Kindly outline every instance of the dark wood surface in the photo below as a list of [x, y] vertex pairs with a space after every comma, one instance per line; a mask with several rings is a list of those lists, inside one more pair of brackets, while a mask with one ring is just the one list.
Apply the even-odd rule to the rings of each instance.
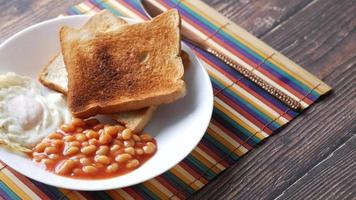
[[[277, 133], [265, 141], [246, 155], [242, 159], [219, 176], [196, 194], [192, 199], [356, 199], [356, 87], [356, 2], [351, 0], [203, 0], [208, 4], [305, 68], [333, 87], [333, 92], [322, 99]], [[67, 7], [82, 1], [38, 0], [0, 0], [0, 42], [22, 29], [28, 26], [59, 15], [65, 11]]]

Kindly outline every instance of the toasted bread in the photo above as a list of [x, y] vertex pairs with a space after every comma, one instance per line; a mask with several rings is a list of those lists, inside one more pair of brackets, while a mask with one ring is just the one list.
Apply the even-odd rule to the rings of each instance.
[[184, 72], [180, 51], [180, 18], [177, 10], [170, 10], [156, 17], [152, 21], [148, 22], [122, 26], [109, 32], [97, 33], [85, 28], [77, 30], [66, 26], [61, 28], [60, 35], [61, 47], [68, 76], [68, 91], [67, 96], [68, 106], [73, 115], [77, 117], [87, 117], [99, 114], [110, 114], [118, 112], [141, 109], [150, 106], [173, 102], [185, 95], [185, 84], [182, 79]]

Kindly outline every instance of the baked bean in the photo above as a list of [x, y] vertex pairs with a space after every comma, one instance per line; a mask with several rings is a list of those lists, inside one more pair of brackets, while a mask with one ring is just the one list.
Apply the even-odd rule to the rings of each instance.
[[78, 141], [74, 141], [67, 143], [70, 145], [68, 146], [73, 146], [80, 147], [81, 145], [82, 144]]
[[48, 135], [48, 138], [51, 139], [62, 139], [63, 135], [58, 133], [50, 133], [52, 134]]
[[48, 159], [42, 159], [41, 161], [42, 163], [48, 165], [53, 164], [56, 162], [54, 160]]
[[53, 160], [55, 160], [59, 159], [59, 155], [57, 154], [51, 154], [47, 157]]
[[87, 139], [87, 137], [83, 134], [79, 133], [75, 135], [76, 140], [80, 142], [86, 141]]
[[120, 163], [126, 162], [127, 161], [131, 159], [133, 157], [129, 154], [125, 153], [118, 155], [115, 157], [115, 161], [119, 162]]
[[75, 162], [72, 160], [66, 160], [62, 161], [56, 168], [55, 171], [57, 174], [66, 175], [64, 174], [69, 174], [74, 167], [75, 166]]
[[79, 161], [82, 165], [87, 166], [85, 165], [90, 165], [91, 163], [90, 159], [89, 159], [85, 157], [82, 158], [81, 157]]
[[87, 155], [89, 155], [93, 153], [97, 150], [97, 147], [94, 145], [89, 145], [81, 148], [81, 152]]
[[95, 131], [91, 130], [89, 130], [85, 133], [86, 135], [86, 137], [90, 139], [93, 138], [98, 139], [99, 137], [99, 133]]
[[116, 172], [119, 168], [119, 165], [117, 163], [113, 163], [113, 164], [107, 166], [106, 171], [108, 173], [112, 173]]
[[141, 140], [145, 142], [152, 141], [152, 137], [150, 135], [146, 134], [141, 134], [143, 135], [140, 135]]
[[100, 147], [99, 145], [99, 149], [96, 151], [96, 155], [107, 155], [109, 151], [109, 147], [105, 145], [101, 145]]
[[90, 166], [84, 166], [82, 169], [82, 170], [84, 173], [93, 175], [93, 174], [97, 173], [98, 169], [96, 167], [92, 166], [88, 165]]
[[85, 121], [79, 118], [73, 118], [71, 122], [72, 125], [76, 127], [82, 127], [86, 125], [86, 123], [84, 122]]
[[95, 131], [98, 131], [103, 128], [104, 128], [104, 125], [100, 123], [96, 125], [91, 128]]
[[110, 149], [111, 152], [114, 153], [120, 149], [120, 145], [116, 144], [114, 144]]
[[57, 153], [59, 151], [56, 147], [48, 146], [50, 147], [46, 147], [45, 150], [44, 150], [47, 155]]
[[74, 132], [75, 131], [75, 127], [73, 125], [69, 124], [65, 124], [61, 125], [60, 129], [63, 131], [67, 133]]
[[138, 135], [134, 134], [133, 133], [132, 137], [135, 142], [137, 142], [141, 141], [141, 139]]
[[128, 161], [126, 165], [126, 168], [134, 168], [138, 166], [140, 164], [138, 160], [137, 159], [133, 159], [133, 160]]
[[129, 140], [132, 136], [133, 134], [131, 129], [126, 129], [122, 131], [122, 139], [127, 140]]
[[124, 141], [124, 147], [131, 147], [135, 146], [135, 141], [131, 139], [129, 140]]
[[97, 139], [93, 138], [88, 141], [90, 145], [95, 145], [96, 146], [100, 145], [99, 141]]
[[63, 153], [63, 155], [68, 156], [74, 155], [74, 154], [78, 153], [80, 149], [78, 148], [80, 147], [74, 146], [70, 146], [70, 147], [66, 149]]
[[110, 143], [112, 139], [111, 135], [110, 135], [106, 133], [102, 134], [101, 134], [99, 138], [99, 143], [102, 144], [106, 144]]
[[142, 147], [144, 152], [146, 153], [144, 154], [150, 154], [154, 153], [156, 148], [155, 144], [151, 142], [147, 142], [146, 146]]
[[79, 128], [76, 128], [75, 132], [80, 133], [81, 133], [85, 130], [81, 127], [77, 127]]
[[125, 128], [124, 126], [120, 125], [115, 125], [116, 129], [117, 127], [118, 132], [122, 132]]
[[56, 139], [52, 141], [52, 145], [55, 147], [59, 148], [63, 146], [64, 144], [64, 142], [63, 141], [59, 139]]
[[100, 123], [99, 120], [95, 119], [96, 118], [93, 118], [85, 120], [86, 125], [90, 126], [94, 126]]
[[94, 160], [99, 163], [106, 165], [110, 164], [110, 160], [109, 157], [108, 157], [104, 155], [99, 155], [95, 156]]
[[139, 148], [135, 148], [135, 152], [137, 155], [141, 155], [145, 152], [143, 150]]
[[33, 159], [35, 162], [40, 162], [42, 159], [42, 157], [40, 156], [34, 156]]
[[117, 145], [122, 146], [124, 145], [123, 141], [122, 141], [118, 139], [114, 139], [112, 143]]
[[132, 147], [128, 147], [124, 149], [124, 152], [130, 154], [131, 155], [135, 155], [135, 149]]
[[74, 174], [82, 174], [83, 173], [82, 169], [78, 168], [74, 168], [73, 171]]
[[118, 132], [118, 130], [116, 126], [105, 126], [104, 129], [104, 133], [111, 135], [112, 137], [116, 137], [116, 136]]
[[87, 141], [85, 141], [81, 143], [81, 145], [82, 147], [90, 145], [89, 144], [89, 142]]
[[70, 142], [75, 140], [75, 137], [71, 135], [65, 135], [67, 136], [63, 136], [65, 137], [63, 138], [65, 142]]
[[34, 149], [34, 152], [40, 153], [44, 152], [44, 151], [47, 146], [49, 146], [49, 144], [47, 143], [40, 143], [37, 145], [36, 146]]

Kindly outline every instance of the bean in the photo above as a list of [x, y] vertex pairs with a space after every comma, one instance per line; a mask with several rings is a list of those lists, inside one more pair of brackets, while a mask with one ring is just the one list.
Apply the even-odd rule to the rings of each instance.
[[124, 152], [130, 154], [131, 155], [135, 155], [135, 149], [132, 147], [128, 147], [124, 149]]
[[35, 162], [40, 162], [41, 161], [43, 157], [41, 156], [34, 156], [33, 159]]
[[99, 149], [96, 151], [96, 155], [107, 155], [109, 151], [109, 147], [105, 145], [101, 145], [100, 147], [99, 145]]
[[89, 174], [93, 174], [97, 173], [98, 169], [96, 167], [92, 166], [84, 166], [82, 169], [84, 173]]
[[96, 118], [93, 118], [85, 120], [86, 125], [90, 126], [94, 126], [100, 123], [99, 120], [95, 119]]
[[98, 148], [94, 145], [88, 145], [90, 146], [86, 146], [81, 148], [81, 152], [87, 155], [94, 153], [97, 149]]
[[35, 152], [41, 153], [44, 152], [45, 148], [50, 145], [47, 143], [40, 143], [37, 145], [36, 146], [34, 149], [34, 153]]
[[135, 152], [137, 155], [141, 155], [145, 152], [143, 150], [139, 148], [135, 148]]
[[115, 144], [111, 146], [110, 151], [113, 152], [114, 152], [120, 149], [120, 145], [116, 144]]
[[75, 135], [76, 140], [80, 142], [86, 141], [87, 139], [87, 137], [83, 134], [78, 133], [78, 134]]
[[61, 125], [60, 129], [63, 131], [67, 133], [74, 132], [75, 131], [75, 127], [73, 125], [69, 124], [65, 124]]
[[107, 166], [106, 171], [108, 173], [112, 173], [116, 172], [119, 168], [119, 165], [117, 163], [113, 163], [113, 164]]
[[42, 159], [41, 162], [46, 165], [50, 165], [55, 163], [55, 161], [50, 159]]
[[99, 137], [99, 133], [95, 131], [91, 130], [89, 130], [85, 133], [86, 135], [86, 137], [90, 139], [93, 138], [98, 139]]
[[108, 157], [104, 155], [99, 155], [95, 156], [94, 160], [99, 163], [106, 165], [110, 164], [110, 160], [109, 157]]
[[85, 130], [81, 127], [77, 127], [79, 128], [76, 128], [75, 132], [80, 133], [81, 133]]
[[99, 124], [96, 125], [92, 127], [93, 130], [98, 131], [103, 128], [104, 128], [104, 125], [99, 123]]
[[126, 162], [127, 161], [133, 157], [129, 154], [125, 153], [118, 155], [115, 157], [115, 161], [119, 162], [120, 163]]
[[59, 133], [50, 133], [52, 134], [48, 135], [48, 138], [51, 139], [62, 139], [63, 135]]
[[125, 128], [124, 126], [120, 125], [115, 125], [116, 129], [117, 127], [118, 132], [122, 132]]
[[74, 154], [78, 153], [80, 149], [79, 148], [79, 147], [74, 146], [70, 146], [70, 147], [66, 149], [63, 153], [63, 155], [68, 156], [74, 155]]
[[85, 121], [79, 118], [73, 118], [71, 122], [72, 125], [76, 127], [82, 127], [86, 125], [86, 123], [84, 122]]
[[137, 142], [141, 141], [141, 139], [138, 135], [134, 134], [133, 133], [132, 137], [135, 142]]
[[133, 160], [128, 161], [126, 165], [126, 168], [134, 168], [138, 166], [140, 164], [138, 160], [137, 159], [133, 159]]
[[64, 142], [62, 140], [58, 139], [52, 141], [53, 146], [54, 146], [58, 148], [62, 147], [64, 144]]
[[59, 155], [57, 154], [51, 154], [47, 157], [53, 160], [55, 160], [59, 159]]
[[99, 141], [97, 139], [93, 138], [88, 141], [90, 145], [95, 145], [96, 146], [100, 145]]
[[126, 129], [122, 131], [122, 139], [127, 140], [128, 140], [132, 137], [132, 133], [133, 134], [131, 129]]
[[81, 145], [82, 147], [90, 145], [89, 144], [89, 142], [87, 141], [85, 141], [81, 143]]
[[75, 166], [75, 162], [72, 160], [66, 160], [62, 161], [56, 168], [55, 171], [57, 174], [66, 175], [64, 174], [69, 174], [74, 167]]
[[80, 147], [81, 145], [82, 144], [78, 141], [74, 141], [67, 143], [70, 145], [68, 146], [73, 146]]
[[146, 153], [144, 154], [150, 154], [154, 153], [156, 148], [155, 144], [151, 142], [147, 142], [146, 146], [142, 147], [144, 152]]
[[78, 168], [74, 168], [76, 169], [73, 169], [73, 173], [76, 174], [82, 174], [83, 173], [82, 169]]
[[111, 135], [110, 135], [106, 133], [102, 134], [101, 134], [99, 138], [99, 143], [102, 144], [106, 144], [110, 143], [112, 139]]
[[91, 163], [90, 159], [89, 159], [85, 157], [82, 158], [81, 157], [79, 161], [82, 165], [87, 166], [85, 165], [90, 165]]
[[140, 135], [141, 140], [143, 140], [145, 142], [152, 141], [152, 137], [148, 134], [144, 134]]
[[131, 139], [129, 140], [124, 141], [124, 146], [127, 147], [133, 147], [135, 145], [135, 141]]
[[56, 153], [59, 151], [56, 147], [48, 146], [50, 147], [46, 147], [45, 150], [44, 150], [47, 155], [51, 154]]
[[65, 142], [70, 142], [75, 140], [75, 137], [71, 135], [65, 135], [67, 136], [63, 136], [65, 137], [63, 138]]
[[123, 141], [122, 141], [118, 139], [114, 139], [113, 144], [120, 145], [118, 146], [123, 146], [124, 145]]
[[115, 126], [105, 126], [104, 129], [104, 133], [111, 135], [112, 137], [116, 137], [116, 136], [118, 132], [118, 128]]

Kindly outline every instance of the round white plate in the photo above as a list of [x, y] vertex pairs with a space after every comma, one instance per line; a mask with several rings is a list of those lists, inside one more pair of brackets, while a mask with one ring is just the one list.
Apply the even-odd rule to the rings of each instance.
[[[185, 74], [185, 79], [187, 86], [187, 93], [186, 97], [171, 104], [160, 106], [145, 131], [153, 135], [157, 141], [158, 149], [155, 155], [148, 161], [140, 167], [132, 172], [125, 175], [108, 179], [90, 180], [76, 179], [59, 176], [44, 170], [35, 165], [30, 159], [24, 156], [11, 152], [0, 146], [0, 159], [17, 171], [32, 179], [51, 185], [63, 188], [78, 190], [104, 190], [124, 187], [136, 184], [145, 181], [161, 174], [174, 166], [178, 163], [191, 152], [201, 139], [205, 132], [209, 123], [211, 117], [213, 106], [213, 98], [212, 87], [207, 72], [189, 48], [183, 44], [182, 48], [189, 54], [191, 63]], [[57, 18], [34, 25], [14, 35], [10, 38], [0, 45], [0, 73], [13, 72], [23, 75], [29, 76], [37, 80], [37, 74], [49, 61], [54, 56], [59, 52], [60, 48], [58, 32], [61, 26], [66, 25], [78, 28], [86, 22], [90, 16], [81, 15]], [[131, 23], [135, 21], [126, 19]]]

